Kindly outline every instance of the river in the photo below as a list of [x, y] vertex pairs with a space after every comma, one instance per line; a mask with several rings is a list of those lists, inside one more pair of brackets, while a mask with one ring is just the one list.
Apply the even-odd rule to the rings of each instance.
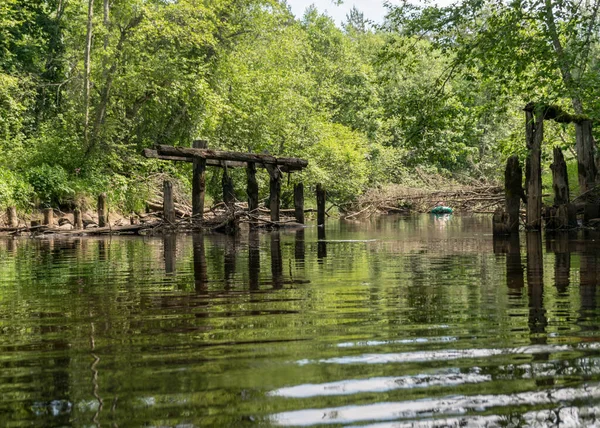
[[147, 237], [0, 240], [0, 421], [2, 426], [182, 426], [367, 426], [371, 427], [522, 426], [591, 426], [600, 418], [600, 314], [596, 289], [600, 280], [600, 236], [591, 232], [550, 237], [532, 233], [505, 240], [493, 240], [490, 217], [417, 215], [408, 217], [386, 216], [361, 222], [329, 221], [323, 237], [314, 226], [298, 231], [240, 233], [236, 238], [213, 234]]

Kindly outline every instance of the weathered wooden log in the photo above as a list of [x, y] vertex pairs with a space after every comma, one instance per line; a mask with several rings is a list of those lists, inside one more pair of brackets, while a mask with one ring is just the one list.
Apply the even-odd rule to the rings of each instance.
[[586, 120], [575, 124], [576, 132], [576, 150], [578, 162], [578, 175], [580, 190], [581, 194], [590, 190], [595, 186], [595, 181], [597, 172], [596, 167], [594, 153], [594, 143], [592, 135], [592, 124], [590, 120]]
[[108, 225], [109, 219], [108, 221], [107, 202], [107, 197], [106, 193], [101, 193], [98, 197], [97, 209], [98, 215], [98, 227], [102, 228]]
[[54, 212], [52, 208], [45, 208], [43, 212], [43, 225], [48, 225], [52, 226], [54, 223]]
[[11, 206], [7, 208], [7, 226], [13, 228], [17, 227], [18, 225], [18, 220], [16, 208], [17, 207]]
[[277, 157], [265, 154], [260, 154], [244, 153], [197, 148], [191, 148], [176, 147], [164, 145], [157, 145], [157, 154], [166, 156], [187, 157], [206, 159], [212, 159], [224, 161], [231, 161], [250, 162], [274, 165], [283, 165], [300, 169], [304, 168], [308, 165], [308, 161], [299, 158], [283, 157]]
[[[256, 179], [256, 163], [250, 162], [246, 170], [247, 180], [247, 187], [248, 209], [248, 213], [253, 213], [258, 209], [259, 205], [259, 192], [258, 183]], [[250, 224], [253, 228], [258, 224], [256, 218], [252, 217], [250, 219]]]
[[232, 178], [229, 174], [227, 168], [223, 168], [222, 181], [223, 202], [230, 210], [234, 208], [235, 200], [236, 200], [234, 187]]
[[[204, 213], [204, 206], [206, 186], [205, 176], [206, 166], [206, 159], [198, 157], [193, 160], [192, 196], [192, 216], [198, 220], [202, 220]], [[194, 150], [199, 150], [207, 148], [207, 142], [203, 140], [195, 140], [193, 143]]]
[[507, 216], [508, 216], [507, 223], [508, 230], [512, 232], [518, 232], [520, 220], [520, 203], [524, 193], [522, 185], [522, 170], [519, 161], [518, 156], [514, 155], [508, 159], [505, 171], [505, 204]]
[[322, 227], [325, 223], [326, 213], [325, 205], [326, 201], [326, 191], [321, 184], [317, 184], [316, 192], [317, 204], [317, 225]]
[[267, 164], [267, 170], [270, 176], [270, 195], [269, 202], [271, 221], [276, 222], [280, 221], [280, 211], [281, 183], [281, 172], [277, 166], [273, 165]]
[[304, 188], [303, 183], [299, 183], [294, 185], [294, 210], [296, 221], [301, 224], [304, 224], [305, 220], [304, 215]]
[[570, 203], [569, 186], [568, 181], [567, 166], [562, 151], [558, 146], [553, 149], [553, 162], [551, 167], [553, 178], [554, 205], [558, 206]]
[[493, 215], [493, 235], [498, 236], [510, 234], [512, 230], [509, 226], [510, 222], [508, 213], [502, 207], [498, 207], [495, 211]]
[[77, 230], [82, 230], [83, 228], [83, 224], [81, 211], [78, 207], [76, 208], [75, 208], [73, 212], [74, 220], [74, 229]]
[[585, 204], [583, 221], [584, 225], [588, 225], [589, 224], [591, 220], [595, 219], [600, 218], [600, 206], [596, 203], [588, 203], [586, 204]]
[[174, 202], [173, 187], [172, 182], [168, 180], [164, 180], [163, 185], [163, 219], [167, 222], [171, 224], [175, 222], [176, 218]]
[[542, 190], [541, 175], [541, 146], [543, 139], [543, 130], [544, 112], [537, 112], [534, 117], [533, 111], [526, 111], [526, 139], [528, 152], [527, 165], [527, 207], [526, 211], [527, 217], [526, 224], [526, 228], [532, 230], [539, 230], [541, 227]]

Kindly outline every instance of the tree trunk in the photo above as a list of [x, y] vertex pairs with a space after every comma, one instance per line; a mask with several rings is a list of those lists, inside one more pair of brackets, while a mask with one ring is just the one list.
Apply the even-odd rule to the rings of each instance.
[[87, 146], [89, 143], [89, 137], [88, 133], [89, 121], [90, 93], [91, 58], [93, 23], [93, 14], [94, 0], [88, 0], [88, 12], [87, 25], [86, 42], [84, 54], [84, 108], [84, 138]]

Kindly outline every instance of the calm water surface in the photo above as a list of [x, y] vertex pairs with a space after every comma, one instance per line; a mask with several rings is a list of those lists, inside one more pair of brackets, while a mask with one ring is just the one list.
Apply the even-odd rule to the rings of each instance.
[[535, 234], [494, 242], [488, 217], [384, 217], [361, 223], [330, 221], [324, 240], [318, 241], [317, 228], [277, 233], [242, 233], [237, 237], [203, 235], [150, 238], [0, 240], [0, 426], [358, 426], [381, 427], [510, 426], [592, 426], [600, 416], [600, 315], [596, 288], [600, 280], [600, 237], [592, 235], [545, 237]]

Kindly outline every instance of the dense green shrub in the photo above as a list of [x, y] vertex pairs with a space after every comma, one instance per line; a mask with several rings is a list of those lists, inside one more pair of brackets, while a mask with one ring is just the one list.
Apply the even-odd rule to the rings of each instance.
[[74, 190], [70, 185], [68, 175], [64, 168], [58, 165], [51, 166], [47, 164], [42, 165], [32, 168], [27, 173], [27, 180], [32, 187], [41, 205], [47, 207], [54, 206], [58, 206], [65, 203], [68, 198], [72, 198], [74, 194]]

